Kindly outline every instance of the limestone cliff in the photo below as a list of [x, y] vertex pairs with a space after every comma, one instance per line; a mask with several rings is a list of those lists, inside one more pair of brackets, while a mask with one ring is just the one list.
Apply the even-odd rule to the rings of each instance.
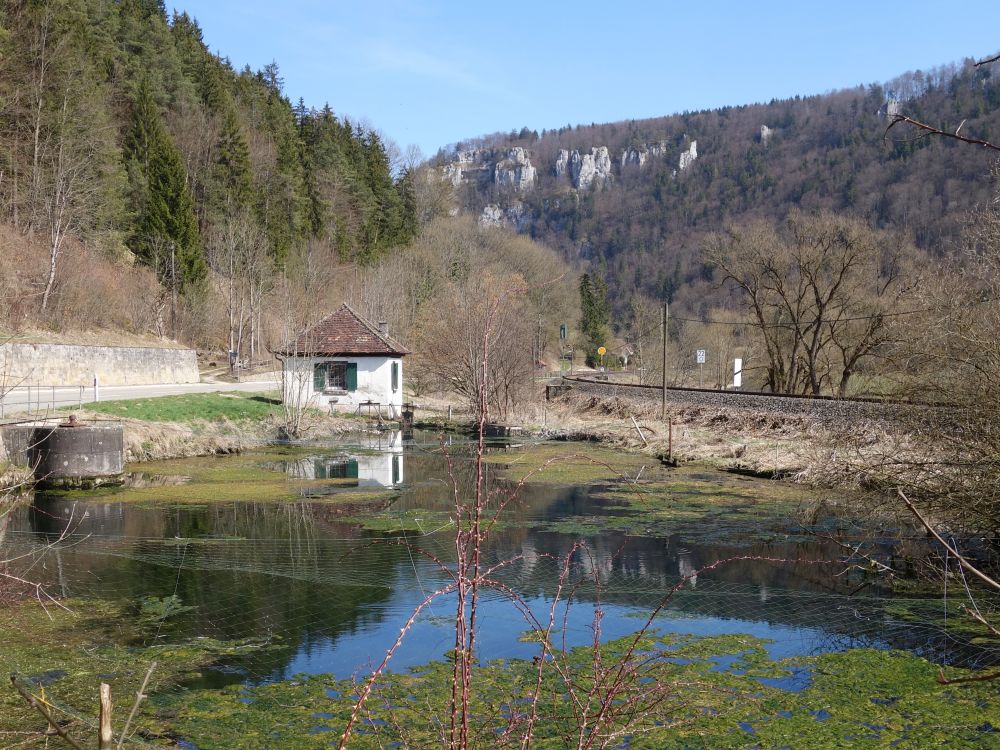
[[575, 149], [569, 156], [569, 170], [572, 183], [574, 187], [580, 190], [587, 190], [595, 182], [602, 184], [612, 180], [612, 162], [606, 145], [592, 148], [589, 154], [582, 154]]
[[513, 147], [507, 151], [506, 157], [496, 162], [494, 169], [494, 184], [500, 187], [506, 187], [518, 192], [524, 192], [529, 190], [533, 187], [536, 180], [537, 172], [524, 148], [520, 147]]

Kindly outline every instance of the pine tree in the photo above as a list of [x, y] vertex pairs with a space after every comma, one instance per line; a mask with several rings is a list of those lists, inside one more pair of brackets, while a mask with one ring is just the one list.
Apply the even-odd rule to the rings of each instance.
[[162, 124], [152, 96], [148, 81], [142, 80], [139, 84], [125, 141], [124, 153], [131, 184], [135, 219], [129, 245], [140, 259], [157, 270], [161, 278], [176, 284], [180, 291], [203, 279], [207, 271], [199, 238], [193, 199], [187, 186], [186, 173], [180, 155]]
[[238, 117], [233, 107], [226, 110], [217, 147], [218, 154], [214, 170], [216, 183], [218, 187], [218, 199], [219, 207], [223, 213], [230, 213], [244, 208], [251, 199], [253, 190], [252, 171], [249, 148]]
[[610, 309], [607, 298], [607, 285], [601, 276], [586, 273], [581, 276], [579, 288], [581, 305], [581, 327], [586, 339], [586, 351], [587, 361], [592, 367], [598, 360], [597, 348], [606, 344], [609, 334]]

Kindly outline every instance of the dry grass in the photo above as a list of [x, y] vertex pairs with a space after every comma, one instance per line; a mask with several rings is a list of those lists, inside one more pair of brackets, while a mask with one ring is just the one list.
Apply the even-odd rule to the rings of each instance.
[[[753, 471], [786, 473], [799, 471], [811, 461], [813, 446], [824, 439], [824, 431], [806, 419], [759, 412], [713, 409], [668, 404], [668, 419], [673, 422], [673, 455], [683, 461], [699, 461], [725, 466], [739, 466]], [[670, 440], [668, 423], [660, 420], [660, 405], [618, 397], [606, 398], [578, 395], [569, 395], [550, 402], [540, 400], [521, 404], [509, 422], [523, 426], [528, 433], [564, 439], [595, 441], [629, 450], [658, 455], [666, 454]], [[442, 395], [420, 397], [418, 419], [432, 419], [442, 424], [450, 402], [453, 407], [453, 423], [463, 423], [469, 419], [468, 415]], [[632, 423], [633, 416], [643, 433], [645, 444]]]

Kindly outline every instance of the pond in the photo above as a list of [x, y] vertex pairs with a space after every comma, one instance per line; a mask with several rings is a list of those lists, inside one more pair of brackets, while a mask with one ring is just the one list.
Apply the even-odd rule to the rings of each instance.
[[[179, 683], [192, 694], [234, 687], [244, 691], [321, 674], [335, 681], [364, 675], [381, 659], [418, 603], [447, 582], [445, 568], [454, 560], [453, 482], [461, 498], [471, 495], [474, 459], [468, 441], [418, 434], [411, 440], [388, 432], [334, 445], [280, 447], [234, 456], [166, 461], [134, 466], [124, 488], [38, 496], [10, 519], [4, 548], [19, 554], [59, 542], [40, 559], [33, 576], [67, 601], [115, 601], [148, 624], [140, 638], [142, 646], [197, 642], [255, 642], [264, 646], [217, 655]], [[971, 631], [948, 629], [937, 599], [895, 595], [886, 580], [845, 564], [845, 542], [864, 541], [881, 562], [900, 568], [924, 541], [870, 528], [820, 492], [695, 466], [669, 470], [653, 459], [594, 446], [492, 443], [488, 452], [487, 485], [499, 497], [516, 494], [484, 546], [485, 564], [514, 560], [496, 575], [518, 602], [546, 622], [565, 559], [570, 559], [572, 600], [558, 609], [559, 635], [567, 649], [592, 643], [598, 620], [601, 640], [611, 641], [638, 630], [661, 603], [651, 631], [664, 638], [751, 636], [771, 662], [872, 649], [898, 649], [954, 667], [979, 668], [1000, 662], [1000, 648]], [[483, 666], [499, 660], [530, 660], [539, 652], [524, 615], [505, 593], [489, 591], [479, 607], [478, 659]], [[389, 668], [399, 674], [445, 659], [454, 643], [454, 601], [442, 597], [417, 617]], [[814, 664], [756, 677], [760, 685], [796, 694], [813, 686]], [[729, 670], [738, 653], [714, 655], [713, 671]], [[682, 578], [688, 583], [671, 598], [666, 595]]]

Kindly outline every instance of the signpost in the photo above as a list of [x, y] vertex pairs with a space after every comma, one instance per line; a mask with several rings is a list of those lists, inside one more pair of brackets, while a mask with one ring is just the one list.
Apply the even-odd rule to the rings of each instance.
[[734, 372], [733, 385], [734, 389], [739, 389], [742, 385], [742, 378], [743, 360], [737, 357], [734, 361]]
[[699, 366], [699, 388], [703, 387], [703, 367], [706, 361], [706, 350], [702, 349], [696, 350], [696, 361]]

